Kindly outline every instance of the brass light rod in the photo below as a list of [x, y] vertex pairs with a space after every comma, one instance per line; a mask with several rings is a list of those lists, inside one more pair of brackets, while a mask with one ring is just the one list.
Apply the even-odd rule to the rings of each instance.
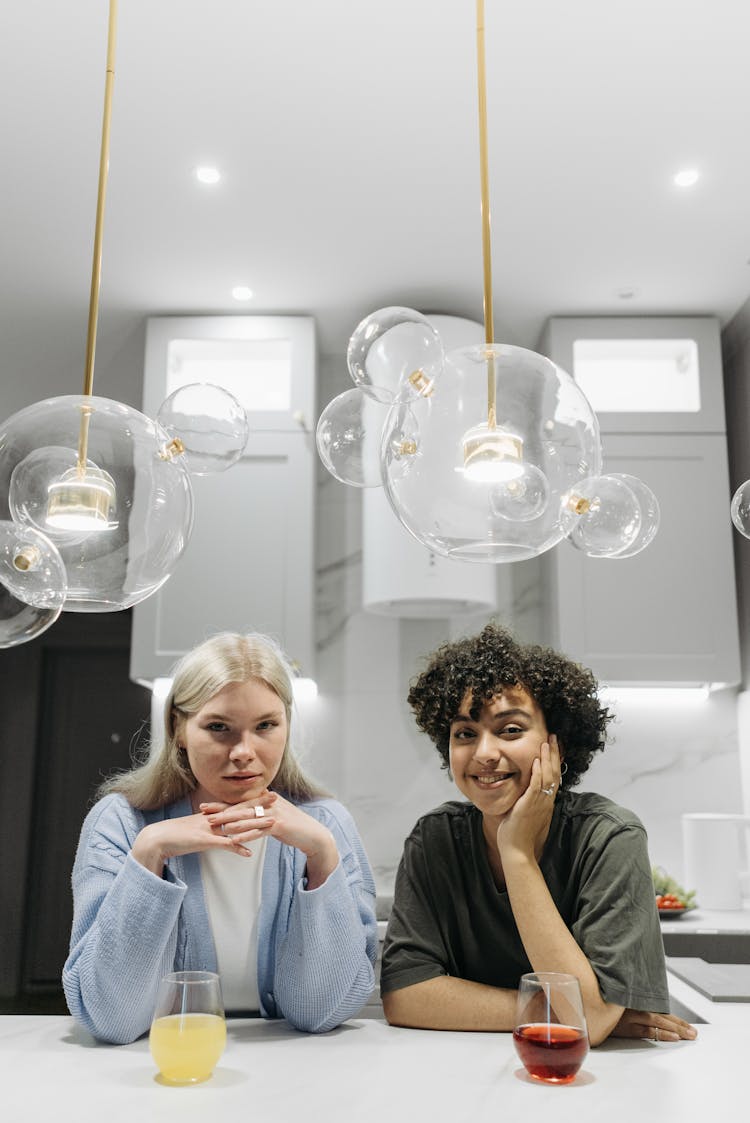
[[[484, 1], [476, 0], [477, 34], [477, 61], [481, 207], [483, 264], [483, 306], [486, 344], [494, 344], [494, 329], [492, 287], [491, 244], [487, 125]], [[487, 361], [488, 397], [488, 427], [493, 430], [496, 426], [495, 371], [494, 358], [489, 356]]]
[[[94, 365], [101, 272], [103, 228], [109, 158], [110, 129], [116, 40], [117, 0], [109, 0], [109, 15], [106, 72], [98, 187], [91, 283], [89, 309], [83, 396], [91, 396], [93, 392]], [[79, 474], [84, 474], [86, 467], [90, 410], [84, 409], [81, 422], [77, 463]]]

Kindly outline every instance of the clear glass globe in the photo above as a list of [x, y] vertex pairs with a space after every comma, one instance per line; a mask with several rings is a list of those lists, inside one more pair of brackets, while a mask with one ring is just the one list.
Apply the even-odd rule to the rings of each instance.
[[426, 317], [411, 308], [389, 307], [377, 310], [360, 322], [352, 335], [348, 346], [347, 359], [350, 374], [355, 384], [376, 401], [389, 404], [430, 395], [443, 370], [444, 360], [443, 347], [439, 333]]
[[[449, 352], [439, 390], [430, 397], [417, 399], [408, 404], [416, 426], [418, 453], [407, 473], [391, 452], [391, 435], [403, 422], [404, 406], [393, 405], [384, 429], [381, 451], [385, 491], [398, 518], [418, 540], [439, 555], [470, 561], [503, 563], [537, 556], [558, 543], [567, 531], [561, 524], [561, 498], [575, 483], [601, 471], [601, 453], [598, 424], [590, 405], [572, 378], [549, 359], [532, 351], [508, 345], [480, 344]], [[498, 495], [515, 477], [533, 483], [530, 507], [518, 498], [524, 518], [508, 517], [507, 501]], [[488, 380], [494, 386], [496, 407], [495, 426], [489, 423]]]
[[494, 515], [513, 521], [525, 522], [538, 518], [545, 510], [549, 501], [549, 483], [543, 472], [534, 465], [525, 463], [520, 471], [509, 479], [498, 484], [490, 491], [490, 504]]
[[638, 537], [641, 527], [641, 508], [635, 493], [622, 478], [615, 475], [602, 475], [577, 482], [563, 500], [564, 524], [569, 527], [568, 538], [573, 546], [592, 557], [614, 557], [631, 547]]
[[750, 480], [743, 483], [736, 491], [732, 499], [730, 511], [732, 521], [737, 530], [747, 538], [750, 538]]
[[632, 557], [639, 553], [649, 545], [658, 531], [660, 520], [660, 508], [656, 497], [652, 490], [639, 478], [626, 473], [617, 473], [612, 475], [627, 485], [636, 497], [640, 510], [640, 529], [631, 543], [623, 549], [611, 556], [617, 559], [623, 559]]
[[190, 472], [196, 475], [216, 474], [229, 468], [239, 460], [245, 449], [249, 434], [249, 423], [245, 409], [233, 394], [219, 386], [203, 383], [193, 383], [179, 388], [165, 399], [157, 413], [157, 421], [169, 436], [170, 441], [178, 440], [184, 448], [183, 456]]
[[[65, 567], [68, 586], [63, 608], [68, 611], [104, 612], [131, 607], [155, 592], [169, 576], [187, 544], [192, 526], [193, 504], [191, 480], [181, 457], [171, 458], [161, 455], [166, 436], [153, 421], [125, 404], [98, 397], [68, 396], [43, 400], [19, 412], [0, 425], [0, 494], [8, 494], [14, 520], [37, 530], [55, 541]], [[79, 443], [84, 433], [86, 446], [85, 464], [77, 470]]]
[[62, 609], [67, 589], [65, 568], [57, 548], [50, 540], [32, 528], [3, 519], [0, 523], [0, 648], [11, 647], [33, 639], [56, 621]]
[[330, 473], [341, 482], [356, 487], [381, 487], [380, 443], [383, 426], [389, 411], [388, 407], [376, 401], [357, 388], [338, 394], [321, 413], [316, 430], [316, 443], [321, 460]]

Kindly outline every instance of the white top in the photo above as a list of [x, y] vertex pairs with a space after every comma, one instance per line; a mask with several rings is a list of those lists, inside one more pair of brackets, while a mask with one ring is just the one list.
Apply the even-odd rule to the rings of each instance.
[[260, 1012], [257, 969], [257, 938], [263, 867], [267, 840], [263, 838], [253, 844], [250, 856], [246, 858], [221, 850], [204, 851], [199, 854], [204, 893], [214, 941], [225, 1009], [229, 1011]]

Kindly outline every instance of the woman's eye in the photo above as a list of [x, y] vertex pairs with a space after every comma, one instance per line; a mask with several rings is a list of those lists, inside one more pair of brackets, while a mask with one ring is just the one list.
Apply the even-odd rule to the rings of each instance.
[[469, 729], [459, 729], [454, 731], [452, 735], [454, 740], [463, 740], [470, 739], [473, 735], [473, 731]]
[[275, 728], [278, 723], [272, 720], [267, 720], [260, 723], [257, 727], [259, 731], [264, 731]]
[[505, 734], [516, 735], [516, 736], [524, 732], [523, 728], [519, 726], [515, 725], [506, 725], [502, 731]]
[[225, 732], [228, 728], [225, 723], [217, 722], [210, 722], [206, 727], [208, 731], [215, 732]]

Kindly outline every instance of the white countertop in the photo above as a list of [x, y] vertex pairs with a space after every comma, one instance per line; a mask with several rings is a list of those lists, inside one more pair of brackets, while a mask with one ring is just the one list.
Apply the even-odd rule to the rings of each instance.
[[675, 932], [683, 931], [728, 932], [735, 932], [742, 931], [750, 933], [750, 909], [734, 910], [708, 910], [697, 907], [674, 919], [661, 919], [662, 931]]
[[[673, 1044], [612, 1040], [590, 1052], [574, 1084], [554, 1088], [531, 1082], [520, 1065], [509, 1034], [452, 1033], [398, 1029], [377, 1020], [355, 1019], [322, 1036], [297, 1033], [282, 1022], [235, 1020], [228, 1022], [228, 1046], [211, 1080], [195, 1087], [177, 1088], [159, 1085], [145, 1038], [129, 1046], [99, 1046], [67, 1017], [0, 1016], [0, 1051], [3, 1076], [2, 1100], [4, 1119], [52, 1120], [56, 1123], [135, 1123], [139, 1120], [191, 1123], [240, 1120], [246, 1123], [302, 1123], [308, 1119], [336, 1123], [408, 1123], [429, 1117], [430, 1123], [491, 1123], [548, 1118], [560, 1123], [631, 1123], [635, 1120], [675, 1121], [714, 1117], [718, 1107], [740, 1119], [747, 1101], [747, 1035], [723, 1023], [700, 1026], [698, 1041]], [[750, 1019], [745, 1005], [745, 1026], [750, 1029]]]

